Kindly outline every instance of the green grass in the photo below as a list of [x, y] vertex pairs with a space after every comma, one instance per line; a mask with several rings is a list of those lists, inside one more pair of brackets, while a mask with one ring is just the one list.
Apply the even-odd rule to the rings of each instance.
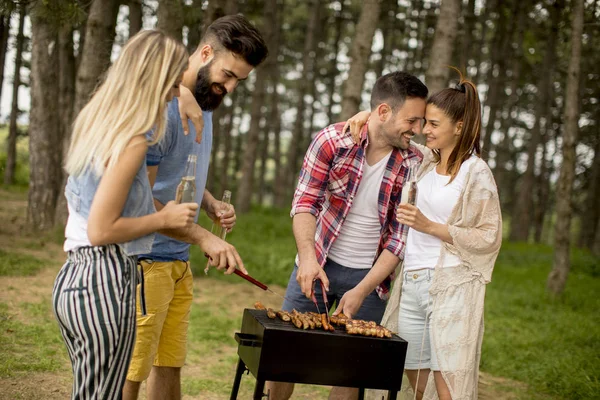
[[19, 304], [19, 318], [9, 312], [8, 304], [0, 303], [0, 377], [10, 377], [20, 373], [41, 372], [51, 372], [63, 369], [67, 355], [55, 321], [51, 314], [51, 304], [49, 300], [41, 304], [23, 303]]
[[[15, 171], [14, 184], [7, 188], [11, 190], [16, 191], [23, 191], [28, 187], [29, 179], [29, 166], [28, 137], [20, 136], [17, 139], [17, 159]], [[0, 129], [0, 180], [3, 182], [6, 163], [6, 139], [8, 135], [8, 127], [3, 125]]]
[[[482, 370], [493, 375], [514, 379], [526, 383], [530, 391], [519, 398], [528, 399], [535, 398], [537, 393], [565, 399], [580, 399], [593, 398], [600, 390], [600, 296], [600, 260], [586, 251], [574, 250], [572, 254], [572, 267], [564, 294], [556, 299], [546, 293], [546, 280], [553, 263], [553, 249], [549, 246], [506, 242], [502, 248], [486, 298], [486, 331], [483, 345]], [[238, 218], [238, 223], [228, 239], [238, 249], [251, 275], [268, 284], [286, 285], [292, 268], [296, 249], [291, 231], [291, 223], [287, 210], [268, 210], [257, 208], [251, 213]], [[192, 265], [196, 265], [195, 274], [202, 280], [205, 260], [198, 248], [192, 251]], [[239, 277], [227, 276], [213, 270], [211, 276], [219, 279], [237, 282]], [[201, 224], [210, 228], [210, 221], [202, 216]]]
[[547, 246], [537, 246], [520, 243], [506, 243], [501, 251], [486, 298], [486, 331], [483, 344], [482, 369], [492, 374], [511, 378], [527, 383], [532, 391], [541, 392], [567, 399], [583, 399], [594, 398], [600, 391], [600, 298], [596, 295], [600, 290], [600, 260], [583, 251], [572, 251], [572, 267], [565, 292], [555, 299], [546, 292], [546, 280], [552, 266], [553, 250]]
[[34, 275], [45, 266], [48, 262], [29, 255], [0, 249], [0, 276], [30, 276]]
[[[270, 209], [255, 207], [251, 213], [238, 217], [236, 225], [231, 233], [227, 237], [227, 241], [234, 245], [242, 258], [245, 266], [251, 275], [257, 279], [267, 284], [275, 284], [286, 286], [293, 266], [296, 249], [292, 233], [291, 219], [289, 215], [289, 210]], [[206, 265], [206, 259], [198, 246], [192, 248], [190, 256], [194, 275], [198, 277], [204, 276], [203, 270]], [[226, 276], [211, 269], [210, 276], [225, 280], [240, 281], [238, 276]], [[199, 222], [203, 227], [210, 230], [211, 220], [202, 212]]]
[[[553, 248], [546, 246], [517, 243], [504, 243], [486, 297], [486, 329], [483, 348], [481, 369], [489, 374], [527, 383], [528, 393], [520, 393], [518, 388], [514, 389], [519, 399], [594, 399], [600, 391], [600, 296], [600, 260], [587, 252], [579, 250], [572, 251], [572, 266], [565, 292], [556, 299], [546, 293], [546, 281], [553, 262]], [[68, 368], [67, 356], [50, 309], [50, 300], [42, 304], [19, 303], [18, 316], [9, 314], [9, 305], [0, 303], [0, 377], [37, 371], [51, 371]], [[229, 392], [236, 361], [231, 334], [240, 327], [240, 318], [226, 313], [215, 298], [215, 304], [191, 307], [188, 365], [202, 365], [203, 376], [184, 378], [183, 392], [190, 395], [206, 393], [225, 395]], [[238, 250], [251, 274], [267, 284], [286, 285], [293, 265], [295, 248], [288, 211], [254, 208], [251, 213], [238, 217], [238, 223], [228, 239]], [[0, 250], [0, 275], [31, 275], [44, 266], [43, 261], [11, 250]], [[191, 254], [196, 278], [204, 279], [203, 269], [206, 263], [202, 253], [195, 247]], [[57, 231], [40, 238], [32, 238], [30, 247], [42, 242], [62, 241], [62, 232]], [[243, 284], [238, 276], [226, 276], [212, 269], [210, 276], [216, 279]], [[242, 393], [250, 393], [253, 380], [245, 377], [242, 382]], [[201, 224], [210, 229], [210, 220], [202, 215]]]

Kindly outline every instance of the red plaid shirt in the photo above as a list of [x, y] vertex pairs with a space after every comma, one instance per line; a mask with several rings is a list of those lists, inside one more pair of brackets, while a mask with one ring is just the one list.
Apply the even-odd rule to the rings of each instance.
[[[309, 213], [317, 217], [315, 239], [317, 259], [322, 266], [325, 264], [329, 250], [339, 234], [343, 223], [348, 214], [362, 178], [365, 159], [365, 149], [368, 144], [367, 125], [363, 128], [361, 142], [356, 146], [349, 133], [341, 134], [345, 123], [341, 122], [327, 127], [318, 133], [313, 140], [305, 156], [292, 203], [291, 217], [299, 213]], [[379, 218], [381, 225], [381, 236], [377, 252], [376, 260], [383, 250], [387, 249], [402, 260], [404, 256], [407, 228], [396, 221], [396, 209], [400, 201], [402, 185], [411, 167], [416, 168], [422, 160], [422, 154], [412, 145], [408, 150], [393, 149], [386, 167], [378, 199]], [[389, 297], [389, 291], [392, 275], [376, 288], [379, 297], [385, 300]]]

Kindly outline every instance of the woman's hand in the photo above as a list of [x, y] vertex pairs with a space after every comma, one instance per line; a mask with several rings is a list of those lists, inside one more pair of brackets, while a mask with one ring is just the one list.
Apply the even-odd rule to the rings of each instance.
[[162, 216], [164, 227], [166, 229], [172, 229], [185, 228], [191, 226], [194, 222], [194, 218], [199, 207], [197, 203], [187, 203], [177, 204], [173, 201], [169, 201], [159, 212]]
[[424, 233], [431, 234], [431, 227], [433, 223], [426, 217], [422, 213], [419, 208], [413, 205], [409, 204], [399, 204], [397, 211], [397, 221], [418, 231]]
[[361, 138], [361, 131], [363, 127], [367, 122], [369, 118], [371, 113], [368, 111], [361, 111], [349, 119], [347, 121], [342, 131], [344, 133], [349, 129], [354, 142], [359, 145]]
[[179, 110], [184, 132], [185, 136], [189, 134], [188, 118], [192, 121], [196, 131], [196, 137], [195, 142], [201, 143], [204, 124], [202, 111], [191, 91], [183, 85], [180, 85], [179, 106]]

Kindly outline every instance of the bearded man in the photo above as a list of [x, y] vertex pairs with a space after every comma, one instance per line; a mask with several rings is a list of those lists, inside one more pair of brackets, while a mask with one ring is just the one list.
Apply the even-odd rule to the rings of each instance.
[[[212, 111], [218, 107], [226, 95], [233, 92], [239, 83], [247, 78], [250, 72], [267, 57], [268, 51], [265, 42], [256, 28], [242, 14], [220, 17], [210, 25], [195, 52], [190, 56], [188, 69], [184, 72], [182, 82], [182, 97], [188, 92], [194, 107], [200, 106], [204, 125], [201, 132], [195, 132], [195, 127], [203, 124], [194, 123], [188, 126], [187, 118], [182, 119], [179, 110], [179, 101], [176, 97], [168, 104], [168, 124], [164, 139], [148, 150], [146, 161], [156, 209], [160, 210], [168, 201], [175, 199], [177, 187], [185, 171], [188, 155], [197, 155], [196, 178], [196, 201], [214, 221], [219, 221], [224, 228], [231, 230], [236, 220], [235, 210], [230, 206], [224, 211], [221, 203], [205, 189], [212, 144]], [[157, 233], [151, 253], [138, 257], [142, 280], [138, 288], [136, 341], [123, 392], [124, 400], [137, 399], [141, 382], [147, 379], [147, 399], [181, 399], [180, 371], [185, 361], [189, 318], [193, 295], [193, 280], [189, 260], [189, 245], [198, 245], [208, 256], [212, 265], [231, 274], [236, 267], [246, 273], [241, 258], [234, 247], [196, 224], [190, 228], [171, 232], [178, 240]]]

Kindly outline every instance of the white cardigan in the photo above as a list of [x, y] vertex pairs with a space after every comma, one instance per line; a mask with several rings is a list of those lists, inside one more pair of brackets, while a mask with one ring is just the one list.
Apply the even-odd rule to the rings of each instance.
[[[484, 327], [483, 317], [485, 285], [490, 282], [493, 269], [502, 242], [502, 220], [497, 188], [491, 170], [483, 160], [478, 159], [470, 168], [463, 191], [448, 220], [448, 228], [454, 244], [444, 242], [430, 289], [430, 296], [433, 302], [432, 318], [430, 323], [433, 340], [432, 346], [438, 357], [443, 376], [450, 390], [453, 400], [477, 400], [477, 394], [479, 365]], [[403, 274], [399, 273], [394, 285], [382, 322], [383, 325], [395, 332], [398, 330], [398, 318]], [[466, 307], [449, 317], [441, 318], [436, 312], [447, 297], [458, 293], [464, 295]], [[431, 151], [424, 147], [418, 146], [425, 156], [417, 175], [418, 181], [437, 165]], [[459, 338], [453, 338], [445, 333], [450, 319], [462, 321], [467, 328]], [[457, 254], [461, 261], [461, 266], [454, 268], [440, 268], [447, 253]], [[423, 400], [438, 399], [432, 373], [429, 377]], [[408, 382], [403, 388], [401, 398], [413, 398]], [[450, 357], [453, 356], [452, 364], [456, 365], [456, 354], [458, 354], [458, 368], [449, 371]]]

